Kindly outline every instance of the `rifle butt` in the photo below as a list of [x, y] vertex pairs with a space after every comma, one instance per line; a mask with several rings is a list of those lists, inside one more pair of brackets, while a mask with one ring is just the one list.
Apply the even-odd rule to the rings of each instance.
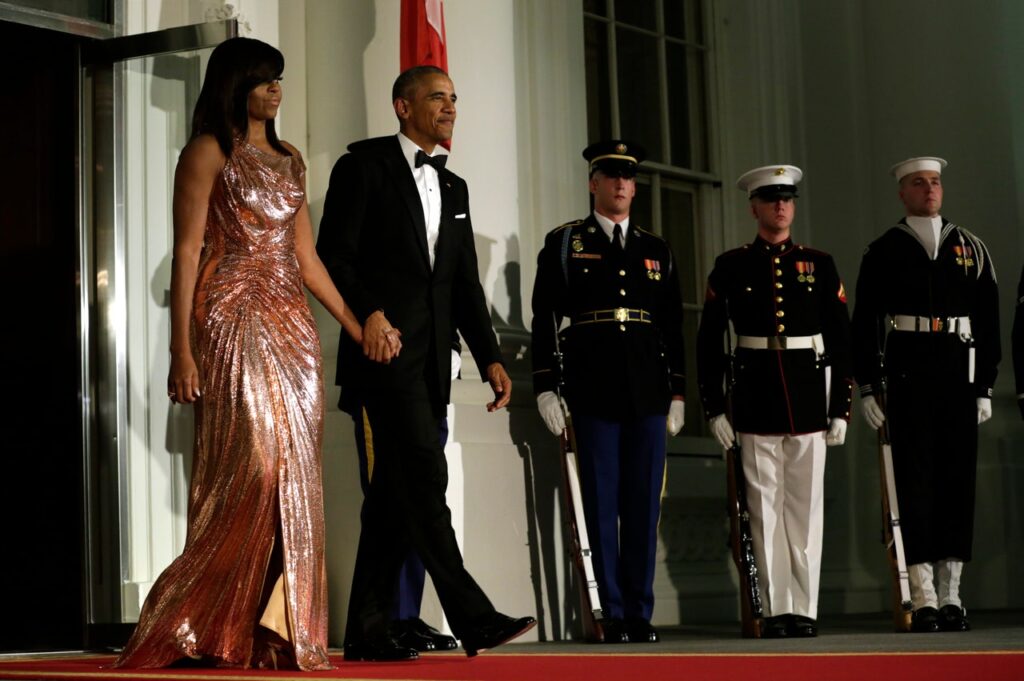
[[566, 428], [559, 440], [560, 444], [563, 484], [563, 499], [565, 506], [566, 527], [569, 534], [569, 547], [577, 579], [576, 583], [580, 606], [580, 619], [584, 639], [589, 642], [603, 642], [604, 638], [603, 628], [591, 598], [589, 577], [586, 562], [590, 558], [584, 552], [581, 536], [581, 525], [585, 530], [585, 519], [579, 516], [576, 511], [577, 505], [573, 497], [574, 490], [578, 490], [578, 485], [572, 484], [570, 477], [578, 474], [574, 466], [570, 469], [569, 458], [575, 456], [575, 440], [571, 422], [567, 421]]

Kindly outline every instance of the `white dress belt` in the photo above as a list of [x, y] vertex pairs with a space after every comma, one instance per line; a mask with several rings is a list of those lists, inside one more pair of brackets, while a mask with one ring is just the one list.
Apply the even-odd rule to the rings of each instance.
[[810, 336], [777, 336], [759, 337], [738, 335], [736, 347], [757, 350], [786, 350], [813, 349], [819, 355], [824, 354], [824, 343], [822, 335], [818, 333]]
[[890, 317], [893, 330], [902, 331], [933, 333], [949, 333], [958, 335], [965, 340], [972, 339], [970, 318], [966, 316], [960, 317], [949, 317], [937, 318], [897, 314]]

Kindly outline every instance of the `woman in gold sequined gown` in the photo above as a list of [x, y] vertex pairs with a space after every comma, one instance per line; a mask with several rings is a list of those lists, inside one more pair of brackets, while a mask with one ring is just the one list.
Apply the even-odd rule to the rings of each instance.
[[362, 329], [344, 303], [315, 252], [304, 187], [305, 167], [297, 150], [277, 139], [273, 124], [281, 99], [282, 54], [256, 39], [235, 38], [222, 43], [211, 56], [193, 120], [193, 138], [181, 154], [175, 176], [171, 362], [167, 393], [174, 402], [195, 404], [196, 434], [185, 550], [158, 578], [147, 598], [137, 627], [115, 667], [161, 667], [189, 658], [200, 664], [228, 667], [286, 666], [303, 670], [329, 670], [321, 462], [323, 398], [319, 336], [302, 288], [306, 286], [358, 342]]

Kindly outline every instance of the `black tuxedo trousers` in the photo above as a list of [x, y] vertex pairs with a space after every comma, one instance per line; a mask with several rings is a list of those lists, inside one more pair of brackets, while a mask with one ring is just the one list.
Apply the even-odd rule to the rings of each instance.
[[366, 409], [374, 436], [374, 471], [362, 512], [362, 527], [352, 588], [346, 636], [350, 642], [383, 634], [389, 624], [395, 585], [401, 566], [411, 547], [418, 552], [430, 576], [456, 637], [461, 638], [474, 623], [495, 612], [493, 605], [465, 568], [451, 523], [451, 513], [445, 501], [448, 478], [447, 462], [439, 442], [438, 419], [428, 396], [426, 382], [411, 386], [398, 397], [392, 392], [367, 396]]

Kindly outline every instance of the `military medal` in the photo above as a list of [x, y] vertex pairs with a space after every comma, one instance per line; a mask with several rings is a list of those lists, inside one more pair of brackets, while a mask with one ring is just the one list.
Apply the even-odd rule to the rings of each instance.
[[571, 245], [573, 250], [578, 253], [583, 251], [584, 247], [582, 241], [575, 237]]
[[958, 245], [954, 245], [953, 249], [956, 256], [955, 260], [957, 265], [963, 266], [965, 261], [963, 257], [964, 252], [962, 247]]
[[659, 281], [661, 278], [660, 265], [660, 261], [651, 259], [645, 259], [644, 263], [647, 270], [647, 277], [652, 280]]
[[806, 270], [806, 261], [796, 261], [795, 266], [799, 274], [797, 278], [798, 282], [803, 283], [807, 281], [807, 278], [805, 274]]

